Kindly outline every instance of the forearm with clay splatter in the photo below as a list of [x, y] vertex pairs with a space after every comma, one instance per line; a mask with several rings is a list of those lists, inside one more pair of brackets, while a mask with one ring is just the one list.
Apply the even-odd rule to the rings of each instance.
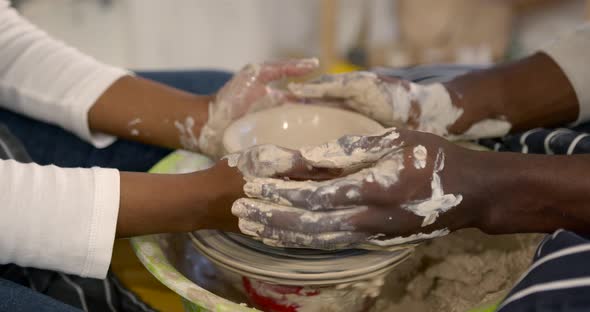
[[272, 87], [273, 83], [284, 78], [302, 76], [315, 70], [319, 64], [317, 59], [296, 59], [247, 65], [241, 70], [213, 96], [202, 96], [184, 92], [143, 78], [127, 76], [114, 83], [98, 100], [91, 109], [88, 116], [91, 129], [97, 131], [140, 142], [172, 148], [179, 148], [192, 151], [198, 151], [210, 156], [219, 157], [223, 155], [222, 137], [226, 127], [235, 120], [250, 112], [282, 104], [287, 99], [287, 93]]
[[500, 136], [509, 132], [511, 126], [502, 116], [488, 117], [475, 120], [466, 128], [456, 132], [454, 126], [463, 116], [470, 114], [470, 107], [457, 105], [461, 96], [458, 92], [450, 92], [447, 87], [439, 83], [423, 85], [410, 82], [391, 77], [381, 76], [371, 72], [355, 72], [339, 75], [327, 75], [315, 81], [290, 85], [290, 89], [293, 93], [302, 98], [319, 98], [340, 101], [341, 105], [370, 117], [385, 125], [432, 133], [437, 135], [455, 139], [465, 139]]
[[562, 125], [576, 120], [579, 109], [575, 91], [560, 67], [549, 57], [541, 52], [511, 63], [507, 63], [465, 74], [445, 83], [436, 83], [424, 85], [368, 72], [357, 72], [324, 76], [314, 81], [289, 85], [290, 90], [299, 97], [339, 102], [343, 106], [368, 116], [387, 126], [392, 126], [431, 133], [455, 140], [461, 140], [503, 136], [512, 131], [519, 131], [537, 127]]
[[89, 112], [89, 123], [92, 130], [139, 142], [176, 149], [196, 150], [198, 146], [198, 139], [201, 128], [208, 118], [208, 106], [214, 97], [196, 95], [175, 89], [156, 82], [138, 77], [127, 76], [117, 81], [98, 99]]

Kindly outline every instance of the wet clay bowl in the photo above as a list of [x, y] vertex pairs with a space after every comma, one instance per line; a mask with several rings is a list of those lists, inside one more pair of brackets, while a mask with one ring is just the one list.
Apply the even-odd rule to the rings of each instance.
[[225, 280], [222, 284], [234, 286], [228, 293], [241, 294], [249, 304], [264, 311], [281, 312], [331, 311], [346, 312], [356, 312], [367, 311], [373, 307], [384, 283], [386, 275], [411, 255], [412, 249], [389, 251], [348, 250], [332, 251], [281, 248], [268, 246], [239, 234], [210, 231], [200, 231], [189, 234], [198, 252], [211, 262], [217, 273], [216, 276]]
[[335, 108], [315, 105], [293, 104], [287, 104], [282, 106], [265, 110], [247, 115], [231, 124], [226, 130], [223, 137], [223, 143], [225, 150], [229, 153], [233, 153], [255, 145], [266, 144], [273, 144], [288, 148], [298, 148], [304, 146], [321, 144], [345, 135], [364, 135], [376, 133], [385, 128], [375, 121], [357, 113]]

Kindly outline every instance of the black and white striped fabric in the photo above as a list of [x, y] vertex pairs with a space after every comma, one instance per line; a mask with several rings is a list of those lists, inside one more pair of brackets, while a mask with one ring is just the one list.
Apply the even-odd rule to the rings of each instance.
[[[583, 312], [590, 311], [590, 242], [589, 237], [584, 237], [568, 231], [560, 230], [553, 234], [546, 236], [536, 251], [531, 267], [526, 271], [497, 309], [498, 312]], [[505, 151], [527, 153], [566, 155], [590, 153], [590, 122], [569, 128], [545, 129], [541, 128], [533, 129], [522, 133], [512, 134], [502, 138], [481, 140], [477, 142], [496, 151]], [[392, 70], [388, 69], [377, 69], [376, 72], [422, 83], [440, 82], [447, 81], [456, 76], [482, 67], [458, 66], [444, 66], [426, 66]]]
[[568, 231], [561, 230], [547, 236], [540, 244], [535, 254], [533, 263], [516, 284], [496, 311], [500, 312], [526, 311], [545, 312], [575, 312], [590, 311], [590, 244], [588, 238]]
[[565, 155], [580, 154], [590, 153], [590, 123], [585, 123], [578, 126], [570, 128], [559, 128], [553, 129], [537, 128], [529, 130], [525, 132], [507, 136], [499, 139], [480, 139], [478, 143], [496, 151], [505, 151], [527, 153]]
[[[122, 285], [118, 279], [110, 272], [105, 280], [85, 278], [53, 271], [19, 267], [13, 264], [0, 265], [0, 279], [7, 280], [26, 287], [83, 311], [98, 312], [152, 312], [156, 311], [143, 302], [134, 294]], [[13, 159], [25, 163], [32, 162], [24, 148], [16, 138], [12, 136], [7, 128], [0, 124], [0, 159]]]

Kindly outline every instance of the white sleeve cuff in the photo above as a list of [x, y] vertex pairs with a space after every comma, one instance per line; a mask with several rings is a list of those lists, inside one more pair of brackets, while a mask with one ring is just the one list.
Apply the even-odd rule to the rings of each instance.
[[120, 201], [120, 176], [117, 170], [93, 168], [94, 174], [94, 206], [92, 210], [91, 224], [89, 229], [87, 261], [80, 275], [96, 278], [105, 278], [107, 274], [111, 261], [118, 217], [118, 212]]
[[92, 107], [103, 93], [115, 82], [124, 76], [131, 75], [131, 72], [118, 68], [105, 65], [103, 66], [97, 66], [96, 70], [91, 74], [85, 77], [85, 79], [75, 91], [71, 101], [76, 104], [71, 106], [71, 115], [68, 123], [63, 126], [77, 135], [84, 140], [92, 144], [97, 148], [105, 148], [115, 141], [116, 137], [100, 133], [92, 132], [89, 127], [88, 114]]
[[590, 53], [590, 23], [586, 23], [573, 32], [569, 33], [540, 50], [552, 58], [561, 68], [574, 88], [579, 104], [579, 114], [576, 123], [590, 120], [590, 65], [588, 62], [588, 56]]

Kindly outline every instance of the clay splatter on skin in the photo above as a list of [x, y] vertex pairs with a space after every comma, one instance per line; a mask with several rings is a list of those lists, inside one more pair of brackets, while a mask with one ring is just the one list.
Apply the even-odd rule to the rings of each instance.
[[141, 118], [137, 117], [139, 118], [134, 118], [133, 120], [129, 121], [128, 126], [130, 127], [138, 124], [142, 122]]
[[359, 198], [360, 196], [360, 192], [358, 190], [354, 189], [350, 189], [350, 190], [346, 192], [346, 196], [348, 199], [352, 199]]
[[383, 131], [382, 133], [371, 136], [346, 136], [334, 141], [318, 146], [300, 148], [300, 152], [303, 158], [311, 164], [325, 168], [354, 168], [362, 165], [366, 163], [373, 163], [385, 155], [399, 149], [402, 143], [399, 139], [399, 134], [394, 127]]
[[417, 169], [424, 169], [426, 166], [427, 153], [427, 149], [423, 146], [419, 145], [413, 148], [413, 157], [414, 167]]
[[177, 129], [179, 133], [179, 139], [182, 147], [188, 150], [196, 150], [198, 147], [198, 140], [194, 134], [194, 130], [195, 122], [193, 118], [189, 116], [183, 121], [175, 121], [174, 124]]
[[451, 232], [446, 228], [444, 229], [439, 229], [427, 234], [421, 233], [414, 234], [406, 237], [397, 237], [389, 239], [380, 239], [381, 237], [385, 237], [385, 234], [379, 234], [369, 237], [368, 241], [373, 244], [384, 247], [393, 246], [397, 246], [407, 244], [411, 244], [434, 238], [441, 237], [449, 234]]
[[511, 123], [505, 120], [499, 119], [486, 119], [478, 122], [474, 124], [466, 131], [463, 134], [455, 136], [453, 135], [449, 136], [449, 139], [456, 140], [470, 140], [482, 138], [497, 137], [502, 137], [509, 133], [511, 128]]
[[227, 160], [228, 166], [231, 167], [237, 167], [240, 158], [240, 154], [238, 153], [232, 153], [234, 154], [229, 154], [221, 158], [223, 160]]
[[462, 195], [458, 194], [444, 194], [441, 179], [439, 174], [444, 168], [444, 154], [441, 148], [439, 150], [435, 161], [431, 183], [432, 194], [430, 198], [422, 200], [418, 200], [401, 206], [419, 216], [425, 217], [422, 224], [423, 227], [434, 223], [439, 215], [460, 204], [462, 200]]
[[280, 173], [285, 173], [293, 167], [295, 160], [293, 152], [274, 145], [260, 145], [247, 150], [239, 155], [237, 162], [234, 162], [235, 164], [245, 177], [272, 177]]
[[325, 181], [287, 181], [278, 179], [266, 178], [248, 178], [244, 188], [245, 194], [250, 197], [259, 198], [275, 203], [291, 206], [304, 206], [311, 210], [319, 210], [329, 207], [335, 208], [330, 195], [347, 188], [352, 189], [358, 189], [365, 183], [376, 183], [386, 188], [396, 183], [399, 178], [399, 174], [403, 169], [403, 155], [399, 154], [391, 154], [387, 159], [383, 159], [373, 167], [362, 169], [354, 173], [341, 178]]
[[140, 131], [135, 127], [134, 127], [142, 122], [141, 118], [137, 117], [128, 122], [127, 126], [130, 128], [130, 134], [133, 136], [138, 136], [140, 135]]

